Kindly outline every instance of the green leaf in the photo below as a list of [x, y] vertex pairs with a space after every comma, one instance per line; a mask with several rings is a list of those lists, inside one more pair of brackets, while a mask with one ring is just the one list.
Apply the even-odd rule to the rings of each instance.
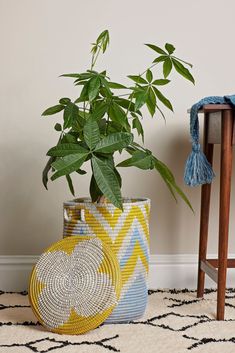
[[176, 71], [182, 76], [194, 84], [195, 82], [194, 78], [193, 77], [187, 68], [177, 60], [176, 59], [172, 59], [173, 65]]
[[71, 103], [71, 99], [69, 98], [64, 97], [66, 98], [61, 98], [59, 101], [60, 104], [65, 105], [67, 105], [70, 101]]
[[114, 102], [110, 105], [109, 110], [109, 115], [112, 121], [116, 122], [116, 123], [124, 128], [128, 131], [129, 129], [129, 125], [128, 120], [124, 111], [119, 105]]
[[98, 37], [96, 41], [98, 43], [102, 41], [103, 39], [104, 38], [105, 38], [108, 33], [108, 30], [105, 30], [101, 32]]
[[172, 69], [172, 61], [169, 57], [168, 60], [167, 58], [163, 65], [163, 73], [165, 78], [168, 77]]
[[119, 183], [120, 189], [122, 185], [122, 180], [120, 175], [116, 168], [115, 167], [113, 156], [109, 156], [111, 155], [108, 156], [104, 158], [102, 158], [102, 161], [107, 164], [110, 168], [114, 170], [114, 174], [115, 173]]
[[147, 102], [146, 100], [147, 107], [152, 117], [154, 116], [156, 108], [156, 97], [152, 88], [151, 87], [148, 91]]
[[114, 160], [113, 155], [109, 154], [111, 155], [106, 155], [105, 157], [103, 156], [98, 158], [100, 159], [110, 167], [110, 168], [114, 170], [115, 168]]
[[113, 169], [106, 163], [100, 159], [94, 156], [93, 158], [92, 156], [92, 165], [94, 176], [95, 179], [99, 189], [100, 189], [104, 196], [115, 206], [121, 209], [122, 209], [122, 201], [121, 192], [118, 180], [116, 175]]
[[43, 184], [46, 189], [47, 189], [48, 178], [48, 174], [52, 167], [51, 166], [53, 162], [54, 162], [56, 158], [54, 157], [50, 157], [44, 169], [43, 168], [42, 178]]
[[146, 151], [143, 146], [142, 146], [136, 142], [133, 142], [132, 145], [132, 147], [136, 147], [134, 148], [138, 150], [140, 149], [140, 150], [145, 152], [146, 153], [147, 153], [147, 149]]
[[109, 125], [106, 119], [104, 118], [100, 119], [99, 121], [97, 121], [99, 126], [100, 134], [100, 135], [104, 135], [103, 136], [107, 134], [108, 125]]
[[148, 84], [148, 83], [144, 78], [139, 75], [140, 76], [136, 75], [128, 75], [127, 77], [129, 78], [138, 84]]
[[80, 76], [73, 82], [76, 83], [80, 81], [87, 80], [93, 77], [94, 75], [93, 73], [89, 72], [85, 72], [78, 75]]
[[167, 59], [164, 63], [163, 66], [163, 74], [166, 79], [168, 77], [172, 70], [172, 63], [171, 59]]
[[84, 85], [80, 94], [80, 97], [76, 99], [74, 103], [78, 103], [83, 102], [87, 100], [88, 100], [88, 93], [89, 81], [85, 84]]
[[69, 73], [67, 74], [63, 74], [59, 76], [62, 77], [67, 77], [76, 78], [80, 78], [80, 74], [78, 73]]
[[74, 114], [74, 118], [72, 122], [72, 127], [73, 127], [75, 123], [76, 125], [79, 124], [82, 128], [85, 124], [87, 119], [88, 116], [89, 118], [89, 114], [85, 113], [87, 112], [84, 113], [84, 111], [78, 111], [78, 113], [76, 117]]
[[51, 180], [54, 180], [64, 175], [70, 174], [75, 171], [78, 170], [86, 159], [89, 153], [85, 152], [87, 153], [80, 153], [69, 155], [66, 156], [60, 159], [58, 159], [51, 165], [58, 171], [52, 175]]
[[78, 117], [79, 110], [76, 104], [69, 102], [67, 106], [65, 107], [64, 112], [63, 118], [64, 120], [64, 129], [71, 127], [73, 123]]
[[99, 141], [100, 139], [100, 135], [98, 123], [91, 117], [87, 120], [87, 121], [84, 127], [84, 138], [87, 145], [90, 149], [91, 150], [93, 150]]
[[102, 195], [102, 193], [98, 187], [98, 186], [95, 180], [94, 175], [92, 175], [90, 183], [90, 194], [92, 201], [92, 202], [96, 202]]
[[67, 132], [69, 133], [64, 134], [63, 138], [61, 140], [62, 143], [77, 143], [77, 136], [75, 136], [75, 134], [71, 132]]
[[66, 175], [66, 179], [71, 193], [72, 193], [73, 196], [75, 196], [75, 194], [72, 180], [70, 176], [71, 175]]
[[179, 58], [174, 56], [174, 60], [175, 59], [191, 67], [192, 69], [193, 65], [192, 64], [183, 60]]
[[[48, 178], [48, 174], [49, 172], [52, 168], [52, 164], [56, 161], [56, 157], [52, 156], [51, 156], [48, 161], [43, 171], [42, 175], [42, 179], [44, 187], [47, 189]], [[61, 134], [58, 140], [57, 145], [59, 145], [62, 141], [63, 139]]]
[[83, 127], [84, 126], [87, 119], [91, 116], [90, 113], [83, 110], [79, 110], [79, 117], [82, 118], [83, 125], [82, 123]]
[[91, 52], [93, 56], [93, 59], [96, 53], [97, 53], [98, 47], [97, 43], [92, 43], [92, 47]]
[[155, 167], [157, 170], [161, 175], [164, 179], [164, 180], [168, 180], [168, 182], [173, 183], [175, 182], [175, 179], [173, 174], [167, 166], [162, 162], [158, 159], [154, 157]]
[[57, 105], [53, 106], [45, 110], [42, 114], [42, 116], [46, 116], [55, 114], [61, 111], [65, 108], [63, 105]]
[[193, 212], [194, 212], [193, 208], [189, 200], [185, 194], [175, 182], [173, 185], [173, 186], [175, 190], [178, 194], [190, 208]]
[[153, 87], [153, 89], [157, 97], [166, 107], [172, 111], [173, 111], [173, 108], [171, 103], [159, 90], [155, 87]]
[[81, 153], [89, 153], [89, 151], [77, 144], [73, 143], [62, 143], [50, 149], [47, 153], [48, 156], [63, 157], [67, 155]]
[[79, 122], [77, 118], [76, 120], [72, 122], [72, 131], [75, 132], [79, 133], [82, 132], [83, 128], [81, 124]]
[[104, 30], [99, 36], [97, 39], [96, 43], [101, 45], [103, 53], [106, 51], [107, 47], [109, 44], [109, 34], [108, 30]]
[[62, 127], [61, 124], [57, 123], [56, 123], [54, 127], [55, 130], [58, 131], [62, 131]]
[[116, 166], [121, 167], [132, 167], [132, 166], [145, 170], [150, 169], [151, 167], [152, 156], [143, 151], [137, 151], [132, 154], [132, 157], [124, 161], [123, 161]]
[[162, 162], [161, 161], [154, 157], [154, 162], [156, 170], [158, 171], [164, 181], [175, 199], [176, 199], [175, 192], [183, 199], [193, 212], [193, 210], [192, 205], [186, 196], [176, 183], [175, 180], [174, 176], [168, 167]]
[[171, 44], [170, 43], [166, 43], [165, 46], [165, 48], [170, 55], [175, 51], [175, 47]]
[[87, 172], [85, 170], [79, 169], [75, 171], [77, 172], [77, 173], [81, 175], [87, 174]]
[[133, 155], [136, 151], [136, 149], [132, 146], [130, 146], [126, 148], [126, 151], [131, 155]]
[[144, 131], [141, 123], [138, 117], [136, 115], [132, 122], [132, 125], [133, 129], [136, 129], [139, 136], [140, 135], [142, 136], [142, 140], [144, 144]]
[[94, 120], [100, 120], [108, 110], [109, 105], [104, 101], [100, 102], [95, 103], [95, 105], [92, 112], [92, 116]]
[[100, 140], [95, 149], [94, 152], [105, 153], [112, 153], [118, 150], [121, 150], [131, 144], [133, 140], [133, 135], [130, 133], [121, 132], [117, 133], [114, 133], [107, 136]]
[[151, 70], [149, 68], [146, 73], [146, 78], [149, 83], [151, 83], [153, 79], [153, 75]]
[[163, 112], [160, 107], [156, 104], [156, 106], [157, 110], [158, 110], [165, 121], [166, 121], [166, 118]]
[[156, 58], [153, 62], [153, 63], [157, 63], [162, 62], [166, 60], [167, 60], [168, 56], [169, 55], [162, 55], [164, 56], [160, 56]]
[[152, 44], [144, 44], [153, 50], [160, 54], [167, 55], [167, 51], [166, 53], [164, 50], [157, 46]]
[[87, 84], [87, 80], [82, 80], [84, 81], [78, 80], [75, 81], [75, 86], [80, 86], [78, 85], [83, 86], [86, 84]]
[[101, 84], [99, 76], [95, 76], [97, 77], [94, 77], [89, 81], [88, 92], [89, 101], [91, 102], [92, 101], [95, 99], [99, 91], [100, 86]]
[[105, 97], [112, 97], [112, 95], [113, 95], [111, 90], [110, 89], [109, 85], [109, 81], [107, 81], [104, 77], [100, 77], [101, 82], [103, 86], [100, 90], [100, 93]]
[[108, 81], [108, 84], [109, 88], [114, 89], [126, 89], [127, 87], [121, 84], [114, 82], [112, 82]]
[[118, 181], [120, 189], [122, 186], [122, 180], [121, 176], [115, 167], [114, 171]]
[[165, 79], [158, 79], [152, 82], [153, 85], [159, 85], [159, 86], [168, 84], [170, 81], [171, 80]]
[[138, 92], [135, 95], [135, 109], [136, 111], [140, 109], [146, 102], [148, 98], [148, 92], [146, 90], [142, 90]]
[[100, 74], [102, 77], [106, 77], [106, 73], [107, 73], [105, 69], [104, 71], [100, 72]]
[[131, 112], [134, 112], [140, 115], [141, 117], [142, 115], [141, 111], [135, 111], [135, 107], [134, 103], [130, 100], [122, 98], [116, 97], [114, 97], [114, 101], [120, 106], [126, 109]]

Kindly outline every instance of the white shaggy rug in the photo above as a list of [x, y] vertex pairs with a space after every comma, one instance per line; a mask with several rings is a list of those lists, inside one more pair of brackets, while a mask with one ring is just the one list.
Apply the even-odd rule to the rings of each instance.
[[197, 299], [195, 291], [183, 290], [165, 290], [149, 291], [148, 307], [144, 316], [141, 320], [134, 321], [127, 324], [103, 325], [95, 330], [80, 336], [69, 336], [54, 334], [46, 331], [42, 326], [38, 324], [32, 312], [28, 302], [27, 293], [12, 293], [0, 292], [0, 353], [28, 353], [32, 352], [41, 353], [108, 353], [112, 352], [131, 353], [182, 353], [186, 352], [205, 353], [235, 353], [235, 289], [228, 289], [226, 297], [226, 320], [222, 322], [215, 321], [216, 300], [216, 294], [214, 290], [206, 290], [205, 299]]

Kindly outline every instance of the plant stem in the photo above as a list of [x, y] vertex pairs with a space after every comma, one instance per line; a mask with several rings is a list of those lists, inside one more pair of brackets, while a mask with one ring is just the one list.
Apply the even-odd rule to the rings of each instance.
[[146, 72], [158, 64], [159, 63], [155, 63], [153, 64], [149, 67], [142, 73], [138, 76], [143, 76]]
[[108, 203], [108, 199], [103, 195], [98, 198], [97, 203], [101, 203], [106, 204]]
[[105, 136], [107, 136], [110, 119], [108, 114], [108, 116], [107, 121], [105, 129]]
[[86, 105], [84, 101], [83, 104], [84, 117], [85, 119], [85, 113], [87, 109], [86, 110]]
[[[95, 54], [92, 55], [91, 67], [90, 70], [94, 70], [93, 69], [95, 65], [99, 55], [102, 48], [99, 44], [98, 48], [99, 48], [95, 57]], [[90, 109], [87, 109], [88, 103], [87, 101], [86, 105], [84, 102], [84, 106], [83, 108], [84, 110], [84, 114], [86, 109], [87, 110], [91, 111], [91, 102], [90, 105]]]
[[96, 58], [94, 54], [92, 57], [91, 69], [92, 71], [95, 65], [101, 50], [102, 49], [101, 46], [98, 46], [99, 48], [96, 55]]
[[192, 64], [189, 63], [175, 56], [172, 56], [170, 57], [184, 63], [192, 68], [193, 67]]

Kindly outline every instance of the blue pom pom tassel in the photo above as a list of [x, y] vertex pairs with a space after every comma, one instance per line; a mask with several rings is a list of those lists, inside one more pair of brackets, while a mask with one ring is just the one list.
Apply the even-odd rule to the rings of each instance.
[[211, 183], [213, 179], [215, 176], [214, 172], [204, 153], [201, 151], [200, 144], [194, 142], [192, 146], [192, 151], [188, 158], [186, 162], [184, 178], [185, 183], [190, 186], [197, 186], [203, 184]]
[[184, 180], [187, 185], [191, 186], [195, 186], [203, 184], [211, 183], [215, 175], [211, 166], [203, 152], [201, 150], [199, 142], [199, 125], [198, 112], [204, 105], [209, 104], [229, 104], [233, 107], [235, 107], [235, 93], [234, 95], [218, 96], [214, 96], [206, 97], [202, 99], [198, 102], [192, 106], [190, 114], [190, 130], [192, 141], [192, 151], [186, 162]]

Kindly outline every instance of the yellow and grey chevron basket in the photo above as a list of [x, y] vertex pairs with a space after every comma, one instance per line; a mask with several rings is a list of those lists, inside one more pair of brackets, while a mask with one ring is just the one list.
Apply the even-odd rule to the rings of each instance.
[[124, 199], [123, 207], [123, 211], [108, 203], [93, 204], [89, 199], [78, 199], [64, 203], [64, 237], [78, 234], [91, 235], [96, 236], [110, 246], [117, 257], [120, 265], [122, 282], [121, 294], [118, 305], [107, 319], [106, 322], [113, 323], [124, 322], [139, 318], [143, 315], [147, 302], [147, 278], [149, 263], [149, 225], [150, 199]]
[[121, 283], [121, 277], [120, 268], [116, 257], [110, 247], [97, 237], [92, 236], [73, 236], [56, 242], [41, 255], [31, 274], [29, 290], [29, 297], [33, 311], [40, 322], [48, 329], [56, 333], [73, 334], [80, 334], [97, 327], [108, 317], [116, 306], [120, 295]]

